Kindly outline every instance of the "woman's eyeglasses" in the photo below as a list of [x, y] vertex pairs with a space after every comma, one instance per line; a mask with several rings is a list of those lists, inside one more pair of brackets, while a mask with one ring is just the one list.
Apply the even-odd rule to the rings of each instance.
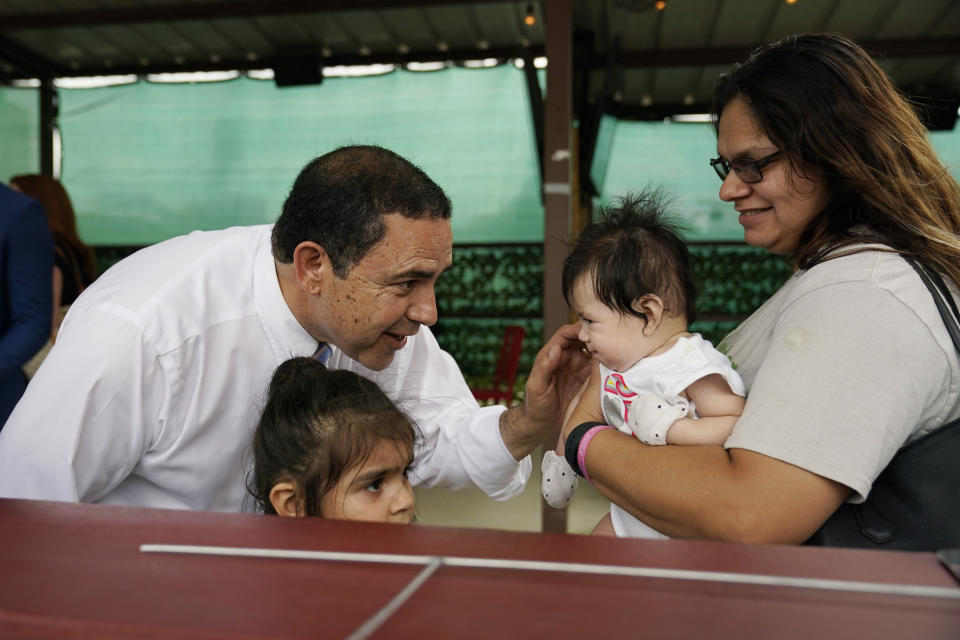
[[731, 168], [735, 171], [738, 177], [745, 183], [755, 183], [763, 180], [762, 168], [766, 166], [777, 159], [783, 152], [779, 150], [758, 160], [743, 157], [728, 161], [721, 157], [715, 158], [710, 160], [710, 164], [713, 168], [721, 180], [725, 180], [729, 173]]

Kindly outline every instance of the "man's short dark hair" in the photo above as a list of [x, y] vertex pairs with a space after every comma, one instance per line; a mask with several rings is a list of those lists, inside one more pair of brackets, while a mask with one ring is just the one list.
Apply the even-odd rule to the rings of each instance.
[[695, 321], [696, 284], [688, 249], [680, 237], [680, 226], [665, 214], [664, 194], [658, 190], [647, 190], [638, 194], [630, 194], [617, 200], [614, 206], [601, 211], [600, 219], [588, 225], [581, 233], [563, 265], [562, 282], [564, 297], [569, 306], [577, 282], [582, 275], [592, 276], [594, 292], [598, 300], [612, 310], [643, 318], [643, 314], [633, 307], [634, 301], [649, 293], [660, 296], [671, 315], [685, 315], [688, 323]]
[[321, 245], [330, 257], [335, 275], [342, 279], [386, 233], [383, 215], [399, 214], [412, 219], [429, 218], [450, 219], [452, 205], [443, 190], [420, 169], [396, 153], [378, 146], [344, 146], [314, 159], [298, 175], [273, 230], [272, 241], [274, 258], [281, 263], [292, 263], [294, 250], [301, 242], [312, 241]]

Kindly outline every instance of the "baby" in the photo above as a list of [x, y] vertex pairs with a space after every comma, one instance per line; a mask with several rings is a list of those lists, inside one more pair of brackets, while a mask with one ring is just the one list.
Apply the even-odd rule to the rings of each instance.
[[[566, 422], [596, 421], [634, 435], [646, 444], [723, 444], [744, 407], [744, 385], [728, 359], [698, 334], [689, 333], [688, 326], [694, 320], [696, 291], [689, 253], [673, 225], [664, 217], [662, 199], [657, 191], [621, 198], [616, 207], [603, 211], [601, 220], [586, 226], [564, 263], [562, 281], [565, 299], [580, 319], [579, 338], [594, 358], [594, 372], [567, 413]], [[564, 457], [563, 442], [559, 442], [557, 451], [546, 451], [542, 464], [542, 492], [550, 507], [566, 507], [577, 485], [576, 475]], [[633, 537], [664, 537], [613, 503], [610, 512], [595, 528], [593, 533]]]

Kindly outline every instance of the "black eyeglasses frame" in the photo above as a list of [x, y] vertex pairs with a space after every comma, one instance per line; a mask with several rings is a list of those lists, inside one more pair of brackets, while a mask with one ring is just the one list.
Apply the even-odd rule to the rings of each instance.
[[779, 150], [758, 160], [753, 160], [749, 158], [737, 158], [729, 162], [721, 157], [710, 159], [709, 163], [721, 180], [725, 180], [732, 168], [743, 183], [752, 184], [763, 180], [762, 169], [779, 158], [783, 154], [783, 150]]

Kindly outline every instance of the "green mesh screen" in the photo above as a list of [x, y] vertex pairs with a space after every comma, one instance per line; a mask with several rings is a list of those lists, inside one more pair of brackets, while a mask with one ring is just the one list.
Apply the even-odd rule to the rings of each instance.
[[[77, 206], [81, 232], [92, 245], [144, 245], [193, 230], [273, 221], [296, 173], [311, 158], [343, 143], [377, 143], [396, 150], [424, 168], [449, 194], [454, 205], [454, 234], [456, 242], [539, 242], [542, 238], [542, 209], [528, 99], [522, 72], [509, 65], [486, 69], [448, 69], [424, 73], [401, 71], [366, 78], [328, 78], [319, 86], [277, 89], [272, 82], [247, 79], [205, 84], [138, 84], [100, 89], [60, 90], [64, 154], [63, 179]], [[601, 191], [600, 203], [650, 184], [663, 186], [674, 198], [674, 210], [688, 223], [691, 241], [740, 241], [743, 235], [730, 206], [717, 199], [719, 183], [706, 161], [715, 154], [715, 137], [709, 124], [626, 122], [606, 117], [591, 173]], [[37, 168], [37, 90], [0, 89], [0, 127], [5, 144], [0, 177]], [[960, 176], [960, 131], [931, 132], [931, 141], [955, 175]]]
[[25, 173], [35, 173], [39, 171], [39, 93], [38, 89], [22, 88], [0, 87], [0, 163], [0, 181], [5, 183], [14, 175]]
[[718, 199], [719, 180], [706, 161], [716, 155], [716, 143], [712, 128], [709, 124], [635, 122], [619, 121], [615, 125], [609, 150], [600, 201], [606, 203], [616, 196], [641, 189], [648, 185], [663, 187], [673, 202], [672, 211], [688, 225], [688, 239], [695, 241], [741, 241], [743, 236], [732, 207]]
[[940, 158], [948, 168], [953, 176], [960, 182], [960, 125], [955, 125], [954, 129], [947, 131], [932, 131], [927, 134], [929, 138]]
[[453, 231], [457, 242], [538, 241], [542, 238], [542, 207], [539, 196], [536, 152], [523, 73], [510, 65], [486, 69], [450, 69], [426, 73], [399, 71], [375, 77], [325, 79], [322, 85], [277, 89], [272, 82], [247, 79], [205, 84], [138, 84], [98, 89], [60, 90], [64, 153], [63, 180], [76, 204], [82, 236], [91, 244], [148, 244], [193, 230], [274, 221], [296, 174], [312, 158], [344, 143], [375, 143], [393, 149], [420, 166], [447, 191], [454, 205]]

